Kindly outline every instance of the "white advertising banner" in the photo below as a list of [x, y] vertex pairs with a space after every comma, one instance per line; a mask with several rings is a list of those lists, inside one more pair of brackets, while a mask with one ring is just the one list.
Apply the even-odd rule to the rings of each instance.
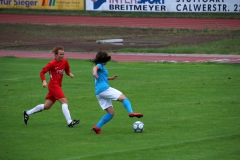
[[115, 11], [124, 12], [195, 12], [224, 13], [240, 13], [240, 0], [86, 0], [86, 10], [89, 11], [112, 11], [117, 12]]

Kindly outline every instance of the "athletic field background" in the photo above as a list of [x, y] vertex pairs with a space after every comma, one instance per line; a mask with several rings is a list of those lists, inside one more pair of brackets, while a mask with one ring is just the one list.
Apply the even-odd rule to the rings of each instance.
[[[87, 60], [81, 60], [69, 59], [74, 80], [64, 74], [63, 83], [63, 89], [68, 99], [70, 112], [73, 119], [81, 118], [81, 122], [73, 128], [68, 128], [59, 103], [54, 104], [50, 110], [31, 115], [27, 125], [24, 124], [22, 112], [44, 102], [48, 90], [43, 88], [39, 75], [42, 69], [51, 59], [29, 59], [9, 57], [0, 58], [0, 69], [1, 75], [0, 84], [0, 99], [1, 103], [0, 110], [0, 138], [0, 159], [17, 159], [72, 160], [86, 160], [97, 159], [108, 160], [115, 159], [120, 160], [124, 159], [177, 160], [240, 160], [240, 107], [240, 69], [238, 64], [205, 63], [126, 63], [109, 62], [106, 66], [110, 76], [118, 74], [119, 78], [109, 82], [111, 86], [123, 92], [131, 101], [134, 111], [143, 113], [144, 117], [140, 119], [134, 118], [129, 118], [127, 112], [121, 103], [113, 101], [115, 116], [111, 121], [102, 127], [102, 135], [98, 135], [91, 131], [92, 128], [105, 113], [100, 107], [94, 94], [94, 87], [92, 73], [92, 64]], [[139, 119], [145, 124], [144, 133], [133, 133], [132, 124]]]

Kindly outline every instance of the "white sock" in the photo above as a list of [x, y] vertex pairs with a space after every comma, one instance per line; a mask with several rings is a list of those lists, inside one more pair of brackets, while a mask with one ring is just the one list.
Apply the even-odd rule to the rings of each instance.
[[68, 108], [68, 104], [62, 104], [62, 111], [66, 119], [68, 124], [70, 124], [72, 121], [70, 114], [70, 112]]
[[40, 104], [30, 110], [27, 111], [27, 114], [30, 115], [35, 113], [40, 112], [43, 110], [44, 110], [44, 104]]

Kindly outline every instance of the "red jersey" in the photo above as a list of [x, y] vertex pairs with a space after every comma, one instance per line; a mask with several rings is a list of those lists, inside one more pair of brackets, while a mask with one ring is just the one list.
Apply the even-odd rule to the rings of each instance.
[[68, 62], [64, 57], [60, 62], [55, 59], [50, 62], [44, 67], [40, 73], [40, 77], [42, 81], [45, 80], [45, 75], [43, 75], [47, 72], [49, 72], [50, 78], [49, 86], [50, 85], [58, 84], [61, 88], [62, 84], [62, 79], [64, 71], [68, 76], [70, 73], [70, 67]]

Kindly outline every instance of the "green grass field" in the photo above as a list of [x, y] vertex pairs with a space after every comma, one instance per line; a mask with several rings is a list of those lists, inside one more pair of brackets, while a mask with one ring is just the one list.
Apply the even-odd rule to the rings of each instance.
[[111, 86], [123, 92], [131, 101], [133, 108], [136, 112], [141, 112], [145, 115], [141, 120], [145, 125], [144, 133], [133, 133], [132, 123], [140, 119], [129, 119], [127, 112], [120, 102], [113, 102], [115, 110], [115, 117], [102, 128], [102, 136], [90, 131], [104, 113], [100, 107], [95, 97], [93, 79], [91, 74], [92, 66], [91, 62], [84, 60], [78, 60], [68, 59], [75, 78], [64, 76], [63, 83], [63, 88], [69, 102], [69, 108], [73, 119], [81, 118], [82, 122], [73, 128], [68, 128], [61, 110], [61, 105], [57, 102], [50, 110], [31, 115], [27, 126], [23, 122], [22, 112], [44, 102], [48, 90], [43, 88], [39, 75], [40, 71], [50, 60], [28, 59], [22, 59], [11, 57], [0, 58], [0, 69], [1, 75], [0, 84], [0, 129], [0, 148], [0, 160], [18, 160], [23, 159], [40, 160], [90, 160], [94, 159], [109, 160], [135, 159], [148, 160], [240, 160], [240, 65], [236, 64], [201, 63], [124, 63], [110, 62], [106, 65], [110, 75], [118, 74], [120, 78], [109, 82]]

